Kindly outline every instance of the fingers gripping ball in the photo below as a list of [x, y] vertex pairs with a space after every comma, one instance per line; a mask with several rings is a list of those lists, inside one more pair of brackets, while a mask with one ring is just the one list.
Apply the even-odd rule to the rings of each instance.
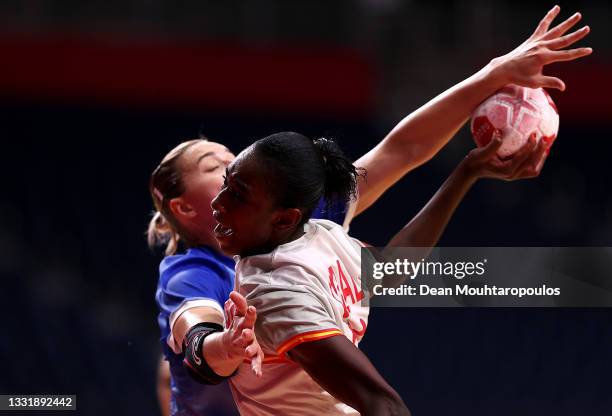
[[557, 136], [559, 125], [559, 117], [557, 109], [551, 98], [545, 90], [541, 88], [533, 89], [510, 84], [500, 90], [480, 104], [472, 115], [471, 124], [471, 132], [478, 146], [486, 146], [491, 140], [495, 129], [501, 130], [503, 142], [497, 152], [500, 158], [508, 158], [518, 151], [529, 139], [530, 135], [535, 134], [536, 141], [544, 140], [549, 149]]

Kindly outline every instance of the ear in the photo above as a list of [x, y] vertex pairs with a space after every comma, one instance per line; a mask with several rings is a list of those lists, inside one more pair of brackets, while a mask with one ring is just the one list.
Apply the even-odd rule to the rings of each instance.
[[177, 219], [187, 219], [195, 217], [197, 213], [190, 204], [186, 203], [181, 197], [170, 199], [169, 203], [169, 207], [171, 211]]
[[273, 221], [272, 224], [275, 230], [280, 231], [285, 231], [289, 229], [294, 228], [301, 222], [302, 218], [302, 213], [300, 209], [294, 208], [287, 208], [279, 211]]

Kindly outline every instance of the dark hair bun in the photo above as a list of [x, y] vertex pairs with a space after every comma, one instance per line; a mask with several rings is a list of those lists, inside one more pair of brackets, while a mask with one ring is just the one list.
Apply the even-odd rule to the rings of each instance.
[[355, 197], [357, 189], [356, 179], [359, 174], [357, 170], [350, 160], [345, 156], [336, 142], [332, 140], [322, 137], [314, 140], [313, 142], [320, 154], [325, 172], [325, 180], [323, 196], [327, 201], [338, 200], [348, 201], [350, 199]]

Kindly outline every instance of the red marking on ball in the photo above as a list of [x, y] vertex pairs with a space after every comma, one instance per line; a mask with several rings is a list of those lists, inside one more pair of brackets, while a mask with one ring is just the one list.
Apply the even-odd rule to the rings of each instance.
[[486, 116], [481, 116], [474, 119], [472, 131], [475, 140], [478, 146], [482, 147], [488, 145], [492, 138], [493, 133], [495, 129], [489, 120]]
[[471, 130], [474, 140], [478, 146], [485, 146], [491, 141], [494, 129], [500, 129], [503, 133], [502, 138], [503, 142], [497, 152], [499, 158], [507, 158], [511, 157], [528, 142], [530, 135], [535, 132], [535, 141], [545, 140], [548, 148], [558, 135], [559, 119], [558, 111], [551, 98], [542, 88], [534, 89], [512, 85], [507, 85], [488, 98], [476, 108], [472, 115]]

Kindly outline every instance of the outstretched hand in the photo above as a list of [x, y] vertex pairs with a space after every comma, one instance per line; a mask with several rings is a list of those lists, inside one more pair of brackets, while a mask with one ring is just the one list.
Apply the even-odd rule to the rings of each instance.
[[251, 368], [257, 376], [261, 376], [262, 372], [261, 368], [264, 355], [255, 335], [255, 322], [257, 319], [257, 312], [254, 306], [248, 306], [246, 299], [239, 293], [234, 291], [230, 293], [230, 297], [225, 303], [226, 327], [224, 343], [226, 346], [228, 355], [232, 357], [239, 356], [251, 360]]
[[230, 294], [230, 299], [225, 303], [226, 323], [227, 330], [224, 333], [224, 344], [230, 357], [241, 357], [251, 360], [251, 367], [254, 373], [258, 376], [262, 376], [262, 364], [264, 355], [257, 341], [254, 330], [254, 326], [257, 316], [255, 307], [248, 305], [245, 297], [233, 290]]
[[520, 148], [511, 158], [502, 160], [497, 154], [497, 150], [500, 148], [503, 141], [501, 137], [501, 133], [498, 129], [494, 134], [492, 140], [487, 146], [474, 149], [469, 153], [464, 162], [467, 167], [469, 172], [476, 178], [492, 178], [501, 179], [509, 181], [513, 180], [537, 177], [540, 173], [543, 167], [547, 154], [548, 145], [542, 138], [538, 143], [533, 133], [527, 143]]
[[542, 72], [544, 66], [555, 62], [570, 61], [592, 54], [592, 49], [588, 47], [565, 49], [586, 36], [590, 30], [589, 26], [585, 26], [580, 29], [565, 35], [582, 17], [580, 13], [576, 13], [563, 22], [551, 29], [549, 27], [560, 11], [559, 6], [554, 6], [544, 17], [530, 37], [510, 53], [492, 60], [491, 65], [503, 80], [504, 84], [515, 84], [531, 88], [553, 88], [565, 91], [565, 83], [557, 77], [545, 76]]

